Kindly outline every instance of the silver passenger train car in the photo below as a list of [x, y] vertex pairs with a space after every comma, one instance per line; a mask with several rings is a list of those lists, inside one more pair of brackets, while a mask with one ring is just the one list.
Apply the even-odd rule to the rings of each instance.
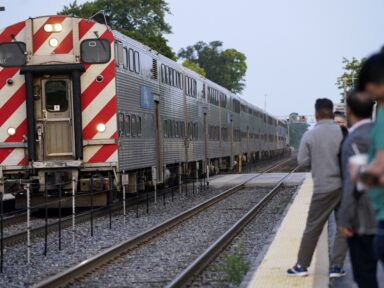
[[[100, 187], [114, 186], [120, 191], [123, 185], [127, 185], [127, 191], [136, 193], [155, 183], [177, 182], [180, 174], [195, 176], [232, 169], [240, 170], [243, 165], [269, 156], [283, 153], [287, 146], [287, 125], [218, 85], [117, 31], [112, 31], [105, 25], [79, 18], [64, 16], [45, 16], [25, 20], [0, 30], [0, 192], [13, 193], [17, 183], [32, 183], [37, 184], [36, 195], [58, 183], [70, 183], [62, 187], [65, 192], [71, 190], [75, 181], [75, 190], [79, 195], [89, 193], [91, 180], [93, 186], [97, 180]], [[96, 203], [101, 205], [106, 203], [108, 196], [103, 194]], [[84, 196], [83, 206], [89, 205]]]

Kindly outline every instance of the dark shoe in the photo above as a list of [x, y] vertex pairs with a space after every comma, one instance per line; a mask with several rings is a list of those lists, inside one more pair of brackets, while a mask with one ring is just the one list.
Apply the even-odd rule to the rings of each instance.
[[337, 278], [342, 277], [346, 275], [346, 272], [342, 269], [336, 266], [334, 266], [330, 268], [329, 275], [330, 278]]
[[300, 277], [304, 277], [309, 275], [308, 270], [307, 268], [300, 266], [302, 265], [296, 264], [295, 266], [287, 270], [287, 275], [289, 276]]

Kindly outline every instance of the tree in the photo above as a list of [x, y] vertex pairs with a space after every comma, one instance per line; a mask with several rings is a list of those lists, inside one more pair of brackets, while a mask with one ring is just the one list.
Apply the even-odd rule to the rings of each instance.
[[299, 148], [300, 142], [303, 135], [308, 129], [309, 126], [304, 116], [300, 116], [298, 113], [294, 112], [289, 115], [288, 123], [289, 135], [289, 145], [294, 148], [297, 149]]
[[147, 0], [143, 1], [131, 0], [96, 0], [92, 2], [86, 2], [80, 5], [75, 1], [67, 6], [57, 14], [64, 15], [68, 15], [80, 17], [87, 19], [99, 11], [104, 10], [105, 14], [108, 19], [108, 23], [111, 27], [132, 38], [143, 43], [162, 54], [174, 60], [176, 57], [172, 50], [167, 43], [168, 41], [164, 38], [163, 34], [169, 34], [172, 32], [171, 27], [165, 20], [165, 15], [170, 14], [170, 10], [168, 4], [165, 0]]
[[[342, 91], [340, 95], [344, 95], [344, 87], [347, 91], [353, 88], [356, 83], [359, 76], [360, 70], [365, 60], [365, 58], [363, 58], [359, 60], [354, 57], [350, 60], [344, 57], [343, 57], [342, 61], [344, 73], [341, 76], [337, 78], [336, 86]], [[342, 102], [344, 102], [344, 98], [342, 98]]]
[[235, 49], [230, 49], [222, 50], [223, 43], [220, 41], [213, 41], [208, 44], [202, 41], [200, 41], [195, 44], [179, 51], [178, 56], [179, 58], [188, 60], [193, 63], [204, 69], [206, 73], [206, 77], [215, 82], [223, 86], [234, 93], [239, 93], [245, 88], [244, 77], [247, 69], [246, 56]]
[[187, 59], [185, 59], [182, 64], [185, 67], [190, 69], [203, 76], [204, 78], [206, 75], [206, 74], [205, 70], [196, 64]]

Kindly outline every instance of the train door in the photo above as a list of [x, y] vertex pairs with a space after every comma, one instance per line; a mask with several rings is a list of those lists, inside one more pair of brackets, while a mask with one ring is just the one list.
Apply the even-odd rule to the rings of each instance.
[[35, 97], [35, 103], [36, 127], [38, 140], [37, 150], [38, 160], [42, 161], [59, 160], [68, 160], [74, 158], [74, 153], [72, 111], [72, 93], [71, 89], [72, 85], [71, 81], [68, 76], [58, 78], [39, 78], [35, 80], [35, 89], [39, 91], [40, 97]]
[[205, 163], [204, 168], [203, 170], [207, 173], [206, 168], [209, 162], [208, 161], [208, 127], [207, 112], [205, 111], [203, 115], [203, 122], [204, 130], [203, 128], [204, 134], [204, 160], [205, 158], [204, 165]]
[[155, 123], [156, 149], [156, 164], [158, 168], [157, 171], [157, 182], [162, 182], [163, 180], [163, 153], [161, 131], [160, 106], [159, 108], [159, 104], [160, 105], [159, 101], [155, 101]]

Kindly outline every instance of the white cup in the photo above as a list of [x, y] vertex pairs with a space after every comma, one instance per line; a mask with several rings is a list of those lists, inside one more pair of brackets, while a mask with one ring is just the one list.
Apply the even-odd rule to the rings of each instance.
[[349, 165], [354, 166], [360, 166], [367, 165], [368, 163], [368, 155], [366, 154], [356, 154], [358, 155], [351, 156], [349, 159]]
[[[349, 163], [350, 173], [353, 175], [352, 178], [355, 178], [357, 174], [359, 167], [364, 166], [366, 166], [368, 163], [368, 155], [366, 154], [356, 154], [358, 155], [351, 156], [349, 159]], [[357, 190], [359, 191], [363, 191], [367, 189], [366, 185], [359, 181], [357, 181], [356, 186]]]

